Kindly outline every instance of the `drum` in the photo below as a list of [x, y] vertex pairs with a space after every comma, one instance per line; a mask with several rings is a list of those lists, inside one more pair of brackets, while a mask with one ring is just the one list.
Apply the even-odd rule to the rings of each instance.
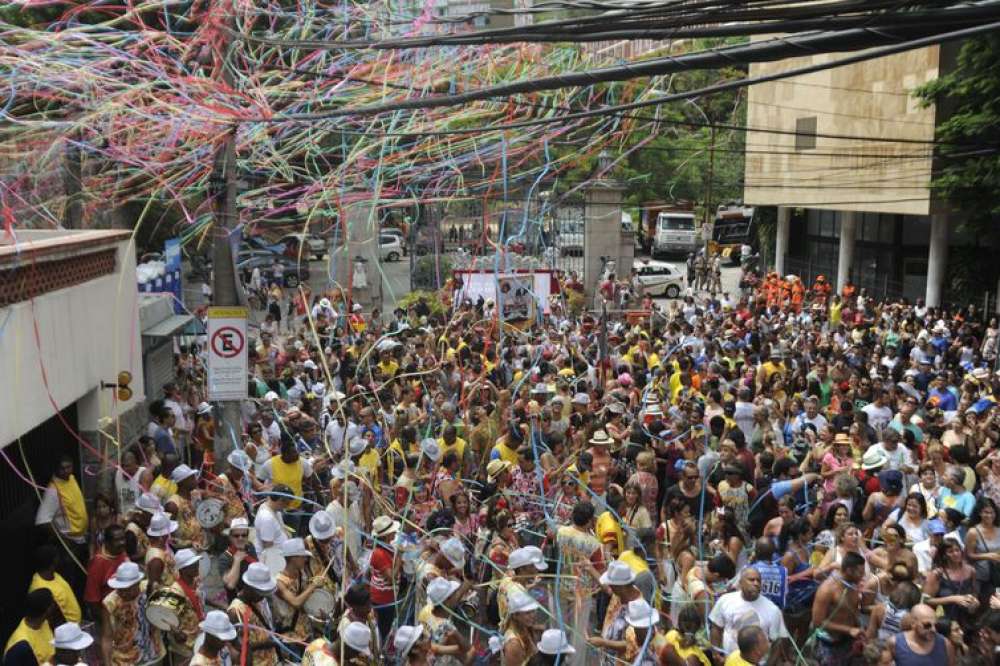
[[221, 499], [215, 498], [208, 498], [201, 501], [197, 506], [195, 510], [196, 519], [204, 529], [213, 529], [222, 523], [225, 517], [225, 504]]
[[285, 559], [281, 552], [280, 547], [276, 546], [271, 546], [263, 551], [260, 557], [260, 561], [268, 567], [273, 575], [277, 576], [285, 569], [286, 563]]
[[169, 631], [179, 628], [179, 614], [185, 600], [175, 594], [165, 590], [160, 590], [153, 594], [147, 603], [146, 614], [147, 620], [154, 626], [163, 631]]
[[309, 617], [321, 620], [325, 620], [331, 617], [334, 612], [336, 603], [336, 597], [326, 589], [318, 588], [304, 602], [303, 609]]

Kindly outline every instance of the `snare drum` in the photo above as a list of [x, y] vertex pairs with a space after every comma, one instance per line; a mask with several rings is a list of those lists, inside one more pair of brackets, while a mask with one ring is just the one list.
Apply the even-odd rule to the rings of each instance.
[[304, 602], [303, 609], [309, 617], [324, 621], [333, 615], [336, 604], [336, 597], [329, 591], [322, 588], [318, 588]]
[[164, 631], [171, 631], [178, 628], [180, 623], [180, 612], [183, 606], [184, 600], [175, 594], [166, 590], [159, 590], [149, 599], [146, 610], [147, 620], [154, 626]]
[[221, 499], [215, 498], [208, 498], [201, 501], [197, 506], [195, 510], [195, 516], [200, 525], [205, 529], [210, 530], [216, 527], [222, 523], [225, 517], [225, 504]]
[[276, 576], [285, 570], [286, 562], [279, 546], [271, 546], [263, 551], [260, 557], [260, 561], [266, 565], [270, 570], [272, 575]]

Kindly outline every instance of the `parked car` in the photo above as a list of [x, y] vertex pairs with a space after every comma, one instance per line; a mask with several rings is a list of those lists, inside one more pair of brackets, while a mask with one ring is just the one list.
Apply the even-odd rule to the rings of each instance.
[[280, 240], [279, 243], [286, 247], [290, 243], [300, 244], [304, 240], [312, 257], [318, 260], [323, 258], [328, 250], [328, 241], [320, 237], [311, 234], [296, 233], [284, 235]]
[[383, 261], [392, 262], [399, 261], [403, 255], [403, 245], [400, 238], [396, 236], [382, 233], [380, 236], [380, 257]]
[[638, 274], [639, 281], [643, 286], [645, 292], [654, 296], [664, 296], [668, 298], [677, 298], [683, 290], [685, 285], [685, 277], [679, 268], [669, 263], [655, 260], [644, 261], [636, 260], [633, 264], [633, 271]]
[[273, 266], [277, 260], [283, 268], [283, 287], [295, 288], [300, 284], [309, 280], [310, 274], [307, 261], [300, 262], [294, 259], [272, 253], [256, 251], [242, 252], [238, 255], [236, 268], [245, 283], [249, 282], [253, 269], [260, 268], [261, 273], [269, 283], [273, 278]]

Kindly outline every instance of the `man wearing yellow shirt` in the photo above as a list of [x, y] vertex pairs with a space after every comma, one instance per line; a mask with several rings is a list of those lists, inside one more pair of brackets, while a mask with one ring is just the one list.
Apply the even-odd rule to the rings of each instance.
[[624, 534], [618, 518], [624, 509], [624, 497], [614, 488], [610, 488], [606, 497], [608, 510], [598, 516], [595, 526], [595, 533], [603, 548], [607, 562], [617, 557], [624, 549]]
[[8, 640], [4, 652], [4, 663], [22, 663], [19, 655], [26, 657], [28, 652], [32, 653], [39, 665], [54, 657], [54, 649], [52, 645], [53, 633], [49, 624], [49, 618], [54, 606], [54, 600], [51, 592], [47, 589], [39, 589], [29, 593], [25, 599], [24, 610], [25, 616]]
[[390, 349], [386, 348], [381, 351], [379, 362], [377, 366], [380, 372], [385, 379], [393, 378], [399, 370], [399, 365], [393, 358]]
[[765, 631], [759, 625], [751, 625], [741, 628], [737, 635], [737, 645], [739, 649], [728, 656], [724, 662], [724, 666], [753, 666], [761, 662], [770, 650], [770, 642]]
[[81, 619], [81, 609], [76, 597], [67, 581], [56, 572], [59, 553], [58, 549], [52, 544], [44, 544], [36, 550], [35, 557], [36, 570], [29, 587], [29, 593], [39, 589], [49, 589], [59, 610], [53, 612], [53, 623], [56, 627], [65, 622], [74, 622], [79, 623]]
[[437, 440], [438, 445], [440, 446], [442, 458], [450, 452], [454, 451], [462, 465], [462, 470], [468, 470], [469, 467], [466, 460], [466, 441], [458, 436], [456, 427], [450, 423], [445, 425], [442, 433], [442, 437]]

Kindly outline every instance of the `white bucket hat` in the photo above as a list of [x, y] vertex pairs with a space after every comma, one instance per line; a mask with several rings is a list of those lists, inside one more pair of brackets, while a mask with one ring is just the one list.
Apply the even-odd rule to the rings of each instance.
[[603, 585], [618, 586], [632, 584], [635, 579], [635, 573], [626, 563], [619, 561], [612, 561], [605, 572], [600, 576], [600, 582]]
[[234, 626], [229, 619], [226, 613], [220, 610], [213, 610], [208, 612], [204, 620], [199, 624], [199, 628], [207, 634], [210, 634], [221, 640], [226, 641], [236, 640], [237, 632]]
[[332, 538], [336, 531], [334, 520], [330, 513], [325, 510], [319, 510], [309, 519], [309, 531], [313, 538], [319, 540], [326, 540]]
[[178, 522], [171, 519], [169, 515], [161, 510], [152, 515], [149, 525], [146, 530], [147, 535], [151, 537], [158, 537], [165, 536], [172, 533], [178, 529]]
[[461, 541], [457, 537], [452, 537], [443, 542], [440, 546], [440, 551], [454, 567], [459, 568], [464, 567], [466, 560], [466, 554], [465, 549]]
[[280, 547], [282, 555], [286, 558], [300, 556], [311, 557], [311, 553], [306, 549], [303, 538], [291, 538], [281, 543]]
[[548, 567], [541, 549], [535, 546], [527, 546], [516, 549], [509, 554], [508, 561], [508, 566], [513, 569], [522, 567], [532, 565], [539, 571], [545, 571]]
[[249, 532], [250, 528], [248, 520], [243, 517], [236, 517], [231, 520], [229, 526], [223, 530], [224, 535], [229, 535], [232, 531], [245, 530]]
[[265, 565], [259, 562], [251, 563], [242, 577], [242, 581], [247, 585], [259, 591], [266, 593], [270, 593], [274, 591], [276, 587], [276, 582], [269, 568]]
[[438, 606], [444, 604], [451, 595], [462, 586], [459, 582], [439, 577], [436, 577], [429, 582], [427, 588], [427, 598], [433, 606]]
[[539, 652], [550, 655], [563, 654], [573, 654], [577, 651], [568, 641], [565, 632], [559, 629], [548, 629], [543, 632], [540, 641], [536, 644]]
[[252, 467], [252, 462], [249, 456], [243, 450], [237, 449], [227, 455], [227, 461], [230, 466], [245, 472], [249, 472]]
[[159, 511], [162, 511], [162, 504], [159, 498], [154, 493], [145, 492], [137, 497], [135, 503], [135, 508], [150, 514], [154, 514]]
[[530, 595], [525, 592], [517, 591], [512, 594], [508, 600], [508, 610], [509, 614], [534, 611], [540, 608], [538, 602]]
[[94, 640], [92, 636], [80, 628], [79, 624], [72, 622], [68, 622], [57, 626], [53, 634], [54, 638], [50, 641], [56, 650], [83, 650], [93, 644]]
[[424, 438], [420, 444], [420, 448], [423, 455], [434, 462], [439, 462], [442, 457], [442, 453], [440, 445], [432, 438]]
[[626, 614], [626, 620], [631, 626], [641, 628], [653, 626], [659, 622], [659, 614], [657, 610], [651, 607], [645, 599], [641, 597], [632, 601], [627, 605]]
[[350, 456], [357, 456], [362, 454], [368, 447], [368, 442], [366, 438], [358, 436], [351, 439], [348, 446]]
[[371, 656], [370, 646], [371, 636], [371, 631], [364, 623], [358, 622], [350, 622], [342, 631], [341, 636], [345, 644], [349, 647], [365, 656]]
[[180, 464], [171, 472], [171, 480], [175, 483], [180, 483], [189, 477], [197, 475], [197, 471], [184, 464]]
[[206, 402], [201, 402], [197, 408], [197, 415], [204, 415], [211, 414], [213, 410], [212, 406]]
[[189, 548], [185, 548], [178, 551], [175, 555], [176, 569], [179, 571], [195, 564], [201, 560], [203, 555], [194, 550]]
[[395, 533], [400, 529], [400, 522], [394, 520], [387, 516], [379, 516], [373, 521], [372, 534], [374, 537], [379, 538], [385, 537]]
[[145, 577], [136, 563], [129, 561], [125, 561], [118, 566], [114, 574], [107, 582], [108, 586], [114, 589], [125, 589], [137, 584]]
[[396, 631], [394, 642], [394, 646], [398, 656], [405, 657], [423, 634], [423, 625], [418, 625], [414, 626], [402, 625]]
[[609, 446], [615, 441], [603, 430], [599, 430], [594, 433], [594, 435], [588, 440], [590, 444]]

